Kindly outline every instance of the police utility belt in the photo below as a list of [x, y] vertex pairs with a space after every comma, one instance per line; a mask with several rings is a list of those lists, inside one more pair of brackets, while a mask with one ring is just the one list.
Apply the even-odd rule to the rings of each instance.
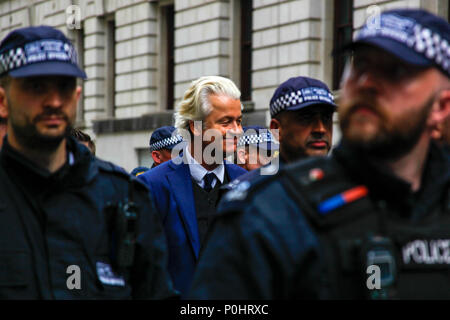
[[324, 263], [321, 281], [323, 298], [340, 299], [389, 299], [450, 298], [450, 189], [447, 185], [446, 202], [418, 223], [413, 224], [403, 219], [399, 219], [392, 212], [388, 212], [385, 201], [374, 202], [369, 196], [369, 190], [363, 185], [357, 185], [344, 175], [343, 170], [336, 161], [327, 161], [322, 158], [307, 162], [297, 167], [291, 167], [288, 174], [282, 174], [283, 183], [296, 201], [316, 232], [323, 250]]

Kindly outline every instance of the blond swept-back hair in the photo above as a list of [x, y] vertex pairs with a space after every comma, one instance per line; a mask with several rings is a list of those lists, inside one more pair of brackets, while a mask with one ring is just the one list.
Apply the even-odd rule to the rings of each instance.
[[204, 76], [192, 82], [190, 87], [186, 91], [182, 100], [178, 105], [177, 111], [174, 115], [175, 119], [175, 127], [178, 129], [182, 129], [189, 130], [189, 121], [201, 121], [205, 119], [211, 111], [211, 106], [209, 98], [210, 95], [225, 95], [235, 100], [240, 99], [241, 93], [235, 84], [230, 79], [218, 76]]

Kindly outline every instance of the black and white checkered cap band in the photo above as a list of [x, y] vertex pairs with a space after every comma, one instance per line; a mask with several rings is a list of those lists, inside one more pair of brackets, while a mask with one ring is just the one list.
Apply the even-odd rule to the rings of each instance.
[[169, 137], [154, 143], [150, 145], [150, 151], [155, 151], [163, 149], [179, 143], [182, 142], [183, 139], [181, 135], [174, 135], [176, 136]]
[[[394, 14], [381, 14], [378, 25], [376, 18], [373, 24], [366, 24], [361, 30], [356, 39], [356, 41], [371, 37], [380, 36], [390, 38], [406, 45], [418, 53], [422, 55], [442, 68], [446, 73], [450, 75], [450, 47], [449, 40], [445, 39], [439, 34], [425, 27], [418, 23], [413, 19]], [[444, 35], [448, 37], [449, 35]]]
[[59, 40], [50, 39], [46, 40], [40, 40], [28, 43], [23, 46], [16, 47], [8, 50], [0, 54], [0, 74], [6, 73], [30, 64], [52, 61], [56, 61], [69, 62], [76, 65], [77, 63], [77, 54], [75, 49], [71, 43], [66, 42]]
[[267, 133], [258, 134], [254, 134], [241, 136], [238, 142], [237, 146], [243, 146], [253, 144], [257, 144], [266, 142], [269, 143], [274, 142], [272, 135], [268, 130]]
[[315, 102], [320, 103], [329, 103], [334, 104], [334, 99], [332, 94], [327, 90], [323, 88], [319, 87], [306, 87], [308, 88], [303, 88], [296, 91], [293, 91], [280, 97], [273, 101], [270, 107], [271, 116], [275, 115], [281, 111], [300, 104], [305, 103]]

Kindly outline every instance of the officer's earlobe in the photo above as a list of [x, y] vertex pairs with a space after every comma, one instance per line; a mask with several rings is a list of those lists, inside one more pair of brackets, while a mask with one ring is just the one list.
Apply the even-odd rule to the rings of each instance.
[[6, 89], [2, 87], [0, 87], [0, 117], [3, 118], [7, 118], [8, 116], [8, 103], [6, 95]]
[[444, 127], [443, 122], [439, 122], [441, 123], [437, 123], [435, 127], [432, 130], [431, 134], [431, 138], [438, 141], [442, 138], [442, 131]]

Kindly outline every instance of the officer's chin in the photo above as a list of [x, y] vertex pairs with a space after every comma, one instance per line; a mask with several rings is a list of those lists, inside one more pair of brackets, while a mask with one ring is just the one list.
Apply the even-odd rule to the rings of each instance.
[[329, 152], [329, 148], [328, 147], [326, 148], [307, 148], [306, 152], [308, 156], [327, 156], [328, 152]]

